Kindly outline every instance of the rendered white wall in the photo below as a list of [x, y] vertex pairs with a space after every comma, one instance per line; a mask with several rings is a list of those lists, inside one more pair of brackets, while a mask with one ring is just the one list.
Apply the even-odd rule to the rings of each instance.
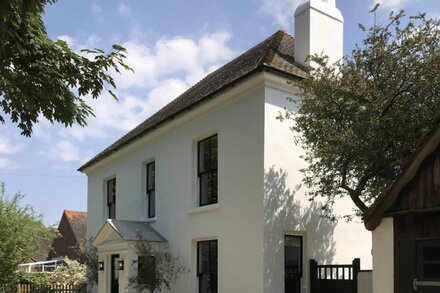
[[[218, 239], [218, 274], [219, 292], [263, 292], [263, 141], [264, 93], [261, 80], [257, 82], [250, 80], [231, 89], [227, 94], [217, 97], [209, 103], [199, 107], [167, 124], [175, 126], [162, 127], [162, 133], [153, 139], [149, 135], [92, 169], [88, 171], [88, 209], [89, 213], [88, 236], [94, 236], [105, 221], [105, 179], [113, 176], [117, 178], [117, 196], [116, 211], [117, 219], [132, 220], [146, 220], [145, 176], [144, 163], [154, 158], [156, 162], [156, 209], [157, 219], [150, 224], [168, 240], [171, 250], [180, 256], [182, 263], [191, 271], [179, 280], [172, 291], [177, 293], [196, 292], [197, 283], [196, 272], [196, 244], [197, 240]], [[197, 179], [196, 169], [197, 141], [215, 133], [218, 133], [218, 153], [219, 203], [211, 207], [197, 208]]]
[[388, 217], [382, 219], [379, 226], [372, 232], [373, 248], [373, 293], [394, 293], [394, 239], [393, 218]]
[[[302, 148], [294, 144], [294, 134], [290, 129], [291, 122], [287, 121], [281, 122], [275, 118], [287, 108], [294, 110], [295, 105], [287, 101], [287, 97], [296, 97], [293, 87], [287, 84], [287, 80], [272, 77], [267, 85], [265, 93], [265, 122], [264, 145], [265, 195], [265, 221], [264, 236], [265, 242], [264, 261], [265, 273], [264, 280], [266, 293], [284, 293], [284, 234], [295, 234], [304, 236], [304, 260], [302, 284], [302, 292], [309, 292], [309, 259], [314, 258], [320, 263], [335, 264], [350, 264], [354, 258], [361, 258], [361, 265], [363, 269], [371, 269], [371, 235], [360, 222], [350, 222], [340, 221], [336, 223], [320, 216], [320, 209], [318, 205], [310, 203], [305, 194], [307, 190], [304, 186], [300, 169], [306, 166], [304, 161], [299, 156], [304, 153]], [[344, 199], [336, 203], [335, 210], [339, 214], [343, 215], [352, 212], [353, 204], [350, 199]]]
[[323, 53], [328, 56], [331, 63], [341, 60], [343, 56], [343, 18], [341, 13], [336, 7], [334, 0], [309, 0], [299, 6], [295, 12], [295, 61], [303, 65], [308, 55], [320, 54]]
[[372, 283], [372, 271], [362, 271], [358, 273], [358, 292], [356, 293], [371, 293], [373, 292]]

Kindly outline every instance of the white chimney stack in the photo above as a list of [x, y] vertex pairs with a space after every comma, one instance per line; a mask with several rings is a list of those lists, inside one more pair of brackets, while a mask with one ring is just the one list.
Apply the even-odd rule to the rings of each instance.
[[343, 56], [343, 17], [339, 9], [336, 8], [336, 0], [309, 0], [299, 5], [295, 12], [295, 62], [305, 65], [305, 61], [308, 55], [322, 54], [329, 56], [329, 62], [333, 63], [341, 60]]

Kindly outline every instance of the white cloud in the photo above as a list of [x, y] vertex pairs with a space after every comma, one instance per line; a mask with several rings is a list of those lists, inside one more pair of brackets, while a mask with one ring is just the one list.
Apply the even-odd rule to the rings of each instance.
[[[96, 117], [89, 117], [87, 127], [81, 127], [76, 125], [71, 128], [62, 129], [59, 134], [65, 139], [73, 138], [82, 142], [89, 138], [101, 138], [115, 135], [114, 131], [124, 133], [132, 129], [202, 78], [207, 74], [217, 68], [235, 55], [228, 43], [233, 35], [227, 32], [218, 32], [202, 36], [196, 40], [186, 37], [162, 38], [156, 41], [153, 46], [147, 46], [134, 38], [122, 44], [128, 51], [126, 62], [134, 69], [134, 73], [123, 70], [121, 75], [114, 73], [117, 88], [118, 103], [107, 92], [103, 92], [99, 99], [87, 99], [87, 103], [93, 108]], [[77, 49], [84, 40], [72, 40]]]
[[4, 136], [0, 136], [0, 154], [14, 154], [18, 152], [23, 149], [24, 145], [22, 144], [17, 144], [13, 143], [10, 139]]
[[122, 15], [131, 15], [131, 8], [127, 5], [123, 3], [119, 4], [119, 5], [117, 9], [118, 13], [120, 13]]
[[81, 160], [80, 156], [78, 147], [77, 147], [70, 142], [66, 140], [62, 140], [57, 143], [51, 148], [49, 149], [47, 153], [39, 153], [53, 159], [60, 160], [64, 162], [73, 162]]
[[262, 0], [260, 8], [261, 12], [270, 16], [273, 17], [276, 22], [284, 28], [288, 28], [293, 27], [293, 18], [295, 10], [304, 0]]
[[12, 164], [10, 160], [5, 158], [0, 158], [0, 168], [9, 168], [11, 165]]
[[95, 14], [102, 14], [102, 9], [100, 5], [95, 2], [91, 5], [91, 9], [90, 7], [91, 11]]
[[124, 133], [129, 131], [168, 103], [177, 96], [188, 88], [188, 84], [179, 79], [168, 79], [160, 81], [153, 89], [151, 89], [145, 97], [138, 97], [130, 94], [118, 93], [118, 101], [116, 101], [107, 93], [103, 94], [98, 100], [90, 100], [89, 105], [94, 109], [95, 117], [89, 117], [87, 127], [74, 126], [62, 131], [62, 135], [66, 137], [73, 137], [79, 141], [83, 141], [87, 138], [101, 138], [106, 137], [111, 129]]
[[378, 3], [381, 5], [381, 8], [390, 9], [394, 10], [403, 9], [406, 4], [410, 2], [416, 2], [420, 0], [373, 0], [372, 6], [373, 6]]
[[[125, 72], [120, 75], [115, 76], [118, 87], [124, 89], [136, 87], [139, 88], [147, 88], [155, 85], [161, 79], [170, 77], [179, 74], [201, 78], [206, 72], [208, 67], [220, 61], [226, 61], [233, 57], [236, 53], [227, 45], [232, 36], [229, 32], [219, 32], [204, 36], [197, 40], [184, 37], [164, 38], [158, 40], [152, 48], [142, 44], [137, 41], [130, 41], [122, 44], [128, 51], [126, 62], [134, 69], [135, 73]], [[190, 78], [188, 82], [195, 82], [194, 78]]]

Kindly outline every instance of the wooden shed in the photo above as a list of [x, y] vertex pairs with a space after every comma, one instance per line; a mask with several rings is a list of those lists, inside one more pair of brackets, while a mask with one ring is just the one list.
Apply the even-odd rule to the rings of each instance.
[[378, 198], [364, 216], [365, 225], [367, 229], [373, 232], [373, 293], [397, 293], [418, 292], [423, 293], [440, 292], [440, 123], [437, 123], [430, 135], [412, 157], [401, 175]]

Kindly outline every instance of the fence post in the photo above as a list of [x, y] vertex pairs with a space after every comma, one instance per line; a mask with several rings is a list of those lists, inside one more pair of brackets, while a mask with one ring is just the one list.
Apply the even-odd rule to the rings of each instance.
[[353, 267], [353, 282], [354, 290], [353, 292], [357, 293], [358, 291], [358, 274], [360, 270], [360, 260], [359, 258], [355, 258], [352, 263]]
[[315, 289], [317, 277], [317, 261], [314, 259], [310, 259], [309, 270], [310, 268], [310, 293], [315, 293]]

